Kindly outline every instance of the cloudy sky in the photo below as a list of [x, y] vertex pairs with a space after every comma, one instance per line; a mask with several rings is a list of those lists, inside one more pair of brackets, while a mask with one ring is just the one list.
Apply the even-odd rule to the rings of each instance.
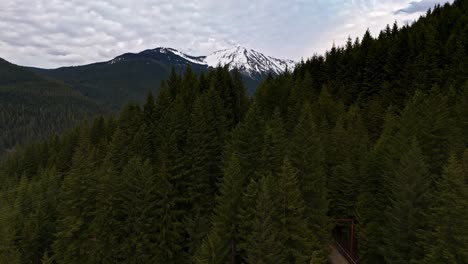
[[400, 25], [414, 21], [429, 8], [438, 3], [446, 3], [441, 0], [252, 0], [49, 0], [0, 0], [0, 56], [16, 64], [49, 68], [70, 65], [76, 65], [108, 60], [125, 52], [136, 52], [161, 46], [172, 47], [192, 55], [205, 55], [220, 49], [240, 45], [257, 50], [271, 56], [299, 60], [317, 53], [321, 54], [333, 44], [342, 45], [348, 36], [360, 38], [368, 27], [375, 35], [387, 24], [397, 21]]

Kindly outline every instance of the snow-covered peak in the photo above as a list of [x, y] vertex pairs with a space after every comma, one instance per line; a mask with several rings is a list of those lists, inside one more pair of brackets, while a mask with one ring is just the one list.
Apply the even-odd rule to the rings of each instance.
[[237, 68], [242, 73], [251, 77], [255, 75], [265, 75], [269, 73], [280, 74], [287, 70], [293, 70], [295, 66], [294, 62], [290, 60], [283, 60], [267, 56], [257, 51], [238, 46], [229, 49], [221, 50], [215, 52], [207, 56], [191, 56], [172, 48], [164, 47], [160, 47], [143, 51], [139, 53], [126, 53], [108, 62], [110, 64], [120, 63], [130, 60], [154, 60], [179, 65], [189, 64], [189, 63], [206, 67], [228, 66], [230, 70]]
[[267, 56], [257, 51], [240, 46], [238, 46], [233, 48], [217, 51], [207, 56], [204, 60], [208, 66], [215, 67], [219, 65], [223, 66], [228, 65], [229, 69], [237, 68], [242, 72], [249, 75], [256, 74], [264, 74], [271, 73], [280, 74], [288, 69], [290, 70], [294, 69], [295, 63], [290, 60], [283, 60]]
[[171, 53], [184, 59], [192, 63], [199, 64], [205, 64], [202, 59], [204, 58], [202, 57], [197, 57], [188, 55], [177, 50], [172, 48], [164, 47], [160, 47], [155, 49], [146, 51], [147, 52], [166, 53]]

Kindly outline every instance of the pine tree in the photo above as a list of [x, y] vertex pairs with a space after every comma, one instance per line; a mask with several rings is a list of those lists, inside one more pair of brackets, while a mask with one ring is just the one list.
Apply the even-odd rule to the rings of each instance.
[[125, 167], [120, 178], [123, 192], [120, 198], [122, 214], [124, 216], [122, 232], [124, 231], [121, 244], [119, 246], [123, 257], [122, 261], [126, 263], [153, 263], [158, 247], [156, 224], [157, 215], [155, 214], [155, 210], [158, 197], [155, 191], [155, 177], [151, 165], [147, 162], [143, 162], [136, 158], [132, 158]]
[[178, 196], [179, 194], [171, 182], [175, 179], [166, 168], [164, 159], [157, 175], [156, 190], [156, 201], [154, 214], [156, 215], [155, 221], [157, 233], [156, 240], [158, 242], [157, 249], [153, 263], [189, 263], [189, 258], [182, 250], [184, 245], [183, 242], [184, 227], [181, 221], [182, 219], [183, 213], [178, 206]]
[[356, 219], [358, 224], [357, 231], [357, 237], [359, 254], [359, 261], [364, 264], [385, 263], [379, 246], [383, 244], [384, 236], [382, 227], [386, 221], [385, 215], [383, 214], [389, 202], [386, 196], [387, 190], [384, 179], [386, 168], [381, 150], [374, 150], [370, 156], [366, 171], [367, 179], [360, 183], [362, 187], [355, 206], [356, 210]]
[[246, 178], [249, 182], [245, 188], [244, 192], [242, 193], [241, 204], [239, 210], [239, 238], [238, 249], [239, 255], [241, 259], [241, 263], [246, 262], [247, 255], [247, 251], [250, 247], [248, 242], [249, 238], [253, 232], [252, 220], [254, 217], [256, 210], [255, 204], [259, 190], [259, 183], [253, 178]]
[[282, 167], [277, 179], [278, 197], [279, 204], [276, 207], [278, 211], [280, 226], [280, 232], [277, 237], [282, 243], [282, 247], [285, 253], [287, 263], [307, 263], [312, 253], [313, 247], [321, 248], [320, 242], [311, 240], [313, 236], [308, 226], [305, 210], [305, 202], [299, 187], [299, 183], [297, 177], [299, 171], [292, 166], [288, 159], [284, 159]]
[[367, 131], [362, 121], [359, 108], [356, 106], [351, 106], [346, 114], [342, 115], [331, 132], [331, 147], [328, 154], [327, 163], [331, 170], [331, 174], [329, 178], [328, 184], [330, 192], [330, 199], [331, 215], [338, 218], [349, 217], [353, 217], [357, 197], [360, 190], [359, 183], [366, 179], [364, 174], [366, 165], [368, 148], [368, 140]]
[[195, 251], [208, 231], [211, 213], [214, 206], [214, 198], [216, 191], [216, 183], [222, 178], [222, 156], [218, 154], [223, 150], [225, 135], [226, 123], [219, 96], [212, 88], [200, 96], [195, 103], [191, 118], [190, 126], [187, 132], [187, 143], [186, 160], [189, 164], [187, 173], [189, 178], [186, 194], [189, 200], [190, 206], [190, 211], [187, 215], [186, 227], [189, 233], [191, 242], [191, 250]]
[[320, 242], [325, 243], [329, 232], [329, 220], [327, 216], [328, 208], [328, 193], [326, 183], [327, 183], [325, 165], [325, 151], [323, 146], [324, 140], [313, 120], [312, 112], [309, 105], [305, 104], [302, 110], [301, 116], [297, 125], [294, 130], [288, 152], [288, 157], [291, 161], [291, 163], [298, 171], [298, 179], [305, 202], [306, 206], [306, 213], [312, 232]]
[[123, 198], [126, 191], [124, 183], [130, 179], [122, 179], [123, 174], [115, 170], [110, 159], [106, 160], [99, 169], [98, 174], [96, 197], [96, 207], [95, 216], [91, 225], [91, 228], [96, 237], [95, 240], [95, 246], [93, 254], [93, 261], [99, 263], [108, 264], [120, 262], [128, 258], [121, 249], [123, 242], [128, 236], [125, 229], [126, 227], [127, 212], [123, 205]]
[[422, 258], [421, 251], [421, 240], [417, 234], [425, 227], [427, 222], [423, 213], [426, 209], [429, 203], [426, 193], [428, 188], [428, 169], [420, 149], [417, 142], [413, 140], [410, 150], [402, 155], [400, 160], [394, 169], [394, 173], [388, 181], [390, 186], [390, 199], [391, 203], [386, 212], [387, 224], [383, 226], [385, 237], [382, 253], [388, 263], [414, 263]]
[[283, 126], [283, 122], [278, 109], [274, 113], [271, 119], [266, 124], [262, 149], [262, 153], [259, 159], [261, 163], [257, 170], [257, 174], [262, 175], [268, 174], [277, 175], [281, 167], [284, 156], [286, 145], [285, 132]]
[[455, 156], [452, 155], [444, 169], [442, 177], [437, 181], [435, 194], [433, 196], [434, 206], [429, 211], [429, 217], [432, 231], [430, 235], [424, 235], [429, 238], [425, 257], [423, 263], [468, 263], [468, 186], [464, 178], [462, 167], [457, 160]]
[[149, 159], [155, 162], [157, 158], [156, 154], [157, 144], [156, 139], [158, 116], [156, 111], [156, 107], [153, 95], [150, 91], [147, 96], [146, 101], [143, 107], [143, 124], [140, 128], [136, 136], [135, 135], [135, 140], [140, 141], [135, 145], [138, 145], [139, 152], [142, 157], [146, 159]]
[[0, 214], [0, 258], [4, 263], [21, 264], [21, 255], [15, 243], [16, 234], [15, 225], [15, 219], [13, 214], [13, 210], [10, 206], [6, 206], [2, 204], [0, 208], [1, 209]]
[[219, 264], [228, 263], [232, 264], [237, 263], [238, 256], [237, 250], [239, 239], [238, 228], [239, 222], [239, 210], [244, 183], [245, 179], [240, 170], [240, 163], [238, 155], [235, 152], [230, 158], [225, 169], [224, 174], [219, 190], [220, 194], [216, 198], [216, 206], [214, 210], [214, 214], [212, 220], [212, 226], [208, 235], [204, 240], [198, 253], [195, 258], [195, 263], [206, 263]]
[[230, 139], [227, 145], [227, 154], [228, 156], [235, 152], [238, 153], [241, 167], [241, 172], [247, 177], [252, 177], [261, 165], [259, 158], [261, 155], [264, 136], [264, 123], [262, 119], [257, 105], [253, 104], [249, 109], [245, 118], [233, 131]]
[[277, 219], [273, 195], [274, 185], [273, 178], [270, 176], [260, 178], [258, 192], [255, 203], [253, 206], [255, 210], [253, 217], [250, 221], [252, 232], [247, 236], [246, 245], [246, 262], [252, 264], [285, 263], [285, 250], [283, 244], [284, 241], [279, 241], [280, 228], [275, 220]]
[[95, 199], [96, 187], [96, 180], [93, 151], [90, 145], [87, 126], [82, 128], [80, 135], [79, 146], [73, 158], [73, 164], [69, 174], [65, 176], [60, 192], [59, 197], [57, 227], [56, 239], [53, 245], [55, 259], [58, 264], [65, 263], [69, 264], [78, 263], [89, 263], [94, 249], [93, 234], [90, 228], [90, 224], [93, 220], [96, 203]]
[[170, 75], [167, 81], [167, 84], [170, 97], [173, 99], [177, 96], [181, 89], [181, 80], [174, 67], [173, 68], [172, 66]]
[[109, 156], [107, 157], [112, 163], [116, 171], [120, 172], [127, 163], [130, 158], [138, 151], [137, 148], [134, 143], [135, 142], [134, 138], [143, 123], [143, 117], [141, 109], [138, 105], [132, 104], [127, 104], [123, 109], [119, 117], [118, 125], [112, 139], [111, 143], [109, 147]]

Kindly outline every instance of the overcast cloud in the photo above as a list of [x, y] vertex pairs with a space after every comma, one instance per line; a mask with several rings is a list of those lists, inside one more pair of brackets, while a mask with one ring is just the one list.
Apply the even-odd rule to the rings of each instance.
[[107, 60], [126, 52], [136, 52], [161, 46], [172, 47], [192, 55], [205, 55], [219, 49], [240, 45], [257, 50], [271, 56], [297, 60], [311, 56], [315, 53], [322, 53], [334, 43], [341, 46], [348, 37], [360, 37], [368, 27], [374, 35], [387, 24], [392, 24], [395, 20], [401, 25], [415, 20], [429, 8], [445, 1], [427, 0], [414, 1], [408, 0], [253, 0], [186, 0], [182, 1], [164, 0], [0, 0], [0, 56], [16, 64], [41, 67], [56, 67], [68, 65], [77, 65]]

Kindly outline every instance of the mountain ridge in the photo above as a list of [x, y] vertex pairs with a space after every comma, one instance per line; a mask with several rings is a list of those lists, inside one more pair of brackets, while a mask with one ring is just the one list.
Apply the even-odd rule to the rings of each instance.
[[107, 62], [107, 63], [112, 64], [118, 63], [126, 60], [145, 59], [156, 59], [160, 60], [165, 57], [166, 60], [171, 60], [171, 54], [177, 56], [170, 61], [181, 64], [187, 64], [210, 67], [227, 66], [230, 70], [239, 69], [241, 73], [250, 77], [256, 78], [267, 75], [271, 73], [277, 75], [282, 73], [287, 70], [293, 70], [296, 63], [292, 60], [281, 59], [265, 55], [260, 52], [240, 46], [216, 51], [206, 56], [197, 56], [189, 55], [173, 48], [167, 47], [158, 47], [153, 49], [149, 49], [136, 53], [124, 53]]

